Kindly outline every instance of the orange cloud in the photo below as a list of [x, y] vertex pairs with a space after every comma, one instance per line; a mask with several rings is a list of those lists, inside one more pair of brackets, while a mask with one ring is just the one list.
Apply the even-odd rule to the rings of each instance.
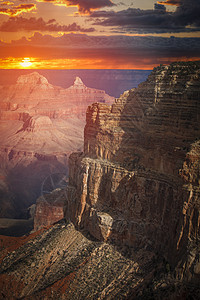
[[0, 14], [4, 14], [10, 16], [16, 16], [24, 12], [29, 12], [36, 9], [36, 5], [34, 4], [21, 4], [17, 6], [13, 6], [10, 8], [0, 8]]
[[4, 1], [6, 2], [2, 2], [1, 5], [14, 5], [14, 3], [9, 1]]
[[181, 2], [181, 0], [168, 0], [164, 1], [159, 1], [156, 3], [160, 4], [165, 5], [180, 6]]

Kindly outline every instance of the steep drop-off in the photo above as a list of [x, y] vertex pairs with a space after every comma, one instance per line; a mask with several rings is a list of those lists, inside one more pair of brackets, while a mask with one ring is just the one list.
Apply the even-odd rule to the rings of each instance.
[[199, 196], [200, 186], [199, 164], [200, 110], [200, 63], [195, 61], [190, 63], [175, 63], [171, 65], [155, 68], [147, 80], [136, 89], [128, 92], [123, 95], [110, 107], [104, 104], [94, 104], [87, 109], [87, 123], [85, 128], [84, 147], [84, 153], [71, 154], [69, 162], [69, 186], [74, 193], [68, 192], [68, 208], [66, 212], [66, 218], [70, 219], [77, 227], [86, 229], [96, 238], [103, 241], [109, 240], [119, 244], [129, 245], [135, 249], [150, 247], [154, 253], [159, 253], [164, 256], [169, 263], [172, 270], [176, 270], [177, 277], [198, 280], [200, 275], [199, 249], [200, 229], [200, 200]]

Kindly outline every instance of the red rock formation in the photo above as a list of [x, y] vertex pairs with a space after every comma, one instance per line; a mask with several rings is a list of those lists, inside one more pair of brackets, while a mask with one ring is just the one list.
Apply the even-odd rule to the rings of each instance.
[[124, 94], [110, 107], [103, 104], [94, 104], [88, 108], [84, 142], [84, 154], [72, 154], [69, 163], [70, 168], [69, 181], [68, 204], [66, 211], [66, 218], [70, 218], [78, 227], [87, 229], [92, 235], [101, 240], [113, 240], [117, 243], [122, 243], [138, 249], [148, 247], [164, 255], [172, 269], [177, 268], [177, 275], [198, 280], [199, 272], [198, 254], [200, 250], [197, 244], [200, 237], [200, 202], [199, 193], [200, 189], [199, 180], [199, 142], [193, 143], [200, 135], [199, 121], [200, 117], [200, 65], [197, 61], [193, 63], [175, 63], [169, 66], [156, 67], [145, 83], [141, 84], [136, 90]]
[[[40, 194], [40, 189], [42, 182], [47, 175], [55, 171], [65, 171], [67, 165], [67, 161], [66, 157], [73, 151], [81, 150], [83, 146], [83, 130], [85, 123], [85, 112], [89, 104], [97, 101], [110, 103], [114, 98], [109, 96], [103, 91], [86, 87], [83, 83], [80, 78], [76, 78], [74, 85], [67, 89], [65, 89], [49, 84], [46, 78], [35, 72], [27, 75], [23, 75], [19, 77], [15, 85], [7, 87], [1, 87], [0, 92], [0, 133], [1, 137], [0, 144], [0, 169], [7, 174], [8, 187], [13, 190], [13, 194], [17, 195], [16, 211], [21, 207], [31, 205]], [[13, 205], [11, 202], [9, 207]]]

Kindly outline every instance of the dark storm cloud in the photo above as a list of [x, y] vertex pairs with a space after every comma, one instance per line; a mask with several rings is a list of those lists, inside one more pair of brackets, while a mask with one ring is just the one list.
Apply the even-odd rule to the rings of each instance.
[[169, 15], [163, 7], [162, 5], [156, 4], [155, 10], [144, 10], [132, 8], [128, 8], [128, 9], [116, 12], [112, 11], [109, 12], [105, 11], [93, 12], [91, 17], [96, 18], [94, 25], [113, 26], [119, 26], [128, 31], [138, 31], [138, 29], [144, 31], [152, 32], [153, 31], [166, 30], [166, 28], [174, 28], [173, 19], [172, 15]]
[[96, 10], [105, 7], [111, 7], [115, 5], [111, 0], [36, 0], [39, 2], [46, 2], [51, 3], [57, 5], [61, 5], [69, 7], [70, 6], [77, 6], [80, 13], [85, 14], [91, 13], [92, 10]]
[[164, 5], [156, 3], [154, 6], [155, 10], [159, 10], [166, 11], [166, 7]]
[[180, 6], [179, 6], [174, 14], [174, 16], [176, 19], [178, 24], [179, 24], [182, 26], [186, 26], [190, 25], [198, 27], [199, 25], [200, 27], [200, 1], [198, 0], [181, 0], [180, 2]]
[[77, 32], [93, 32], [95, 28], [90, 28], [86, 29], [81, 27], [75, 23], [68, 25], [59, 25], [54, 18], [46, 22], [42, 18], [38, 18], [32, 17], [28, 19], [23, 17], [17, 17], [13, 18], [13, 17], [7, 21], [3, 22], [1, 26], [0, 27], [0, 31], [7, 32], [28, 31], [35, 31], [35, 30], [39, 31], [60, 32], [72, 32], [70, 31]]
[[[101, 25], [105, 26], [118, 27], [120, 31], [123, 28], [124, 31], [131, 32], [144, 32], [148, 33], [157, 32], [171, 32], [190, 31], [199, 29], [200, 23], [200, 0], [179, 0], [180, 6], [178, 6], [175, 12], [168, 12], [163, 4], [157, 3], [153, 10], [144, 10], [132, 8], [116, 12], [114, 11], [101, 11], [93, 12], [90, 17], [94, 19], [94, 25]], [[189, 26], [194, 28], [185, 28]]]
[[89, 12], [94, 9], [98, 9], [104, 7], [109, 7], [114, 6], [113, 2], [109, 0], [76, 0], [68, 0], [66, 1], [68, 6], [72, 5], [77, 5], [79, 9], [79, 11], [85, 13]]

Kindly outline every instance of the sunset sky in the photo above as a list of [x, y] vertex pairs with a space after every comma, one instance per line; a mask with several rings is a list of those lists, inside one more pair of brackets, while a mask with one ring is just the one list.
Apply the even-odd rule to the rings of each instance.
[[151, 69], [155, 66], [179, 60], [200, 60], [200, 0], [167, 0], [163, 1], [143, 0], [41, 0], [13, 0], [8, 1], [0, 0], [0, 69], [23, 69], [27, 68], [34, 69]]

